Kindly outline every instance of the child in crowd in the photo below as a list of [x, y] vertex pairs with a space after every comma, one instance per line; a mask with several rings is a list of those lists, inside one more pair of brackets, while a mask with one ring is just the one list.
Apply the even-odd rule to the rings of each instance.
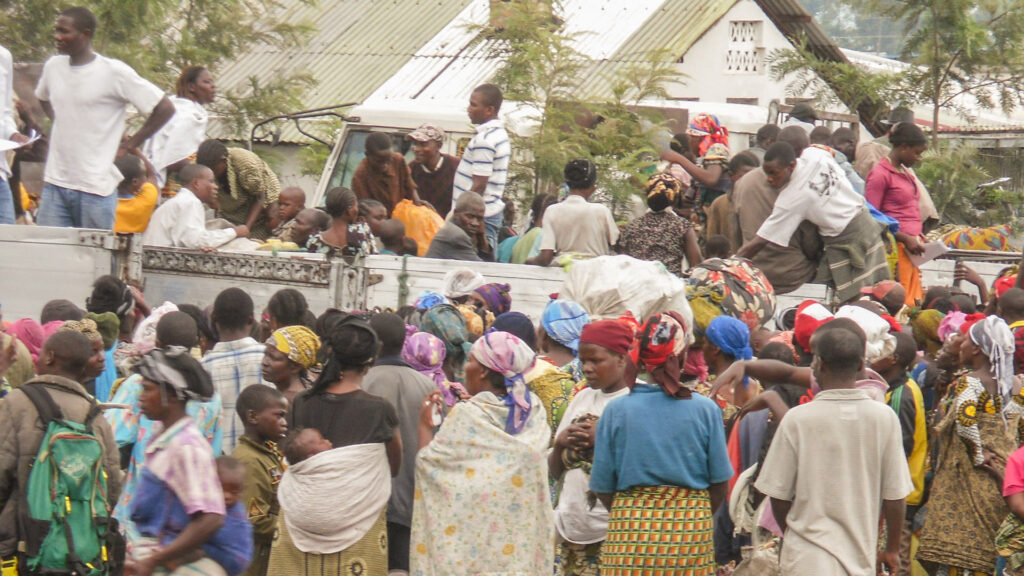
[[379, 234], [375, 232], [383, 246], [380, 254], [398, 255], [404, 251], [404, 244], [406, 229], [402, 221], [395, 219], [388, 219], [380, 223], [379, 230]]
[[156, 174], [152, 165], [139, 151], [133, 151], [114, 162], [123, 177], [117, 187], [118, 203], [116, 211], [114, 231], [119, 234], [140, 233], [144, 232], [157, 205], [159, 193], [156, 186]]
[[243, 464], [247, 472], [247, 481], [242, 492], [242, 502], [252, 528], [254, 545], [252, 561], [245, 576], [266, 576], [271, 546], [277, 528], [279, 509], [276, 492], [285, 468], [282, 455], [277, 445], [287, 431], [286, 415], [288, 406], [285, 398], [274, 386], [252, 385], [243, 390], [237, 399], [236, 410], [243, 423], [244, 433], [233, 453], [234, 457]]
[[386, 207], [381, 202], [371, 199], [360, 199], [358, 202], [359, 213], [358, 214], [358, 221], [366, 222], [370, 228], [375, 238], [380, 238], [381, 230], [381, 224], [388, 219], [388, 213]]
[[315, 428], [306, 428], [294, 434], [287, 442], [285, 449], [285, 456], [290, 466], [293, 466], [313, 456], [332, 449], [333, 447], [332, 443], [328, 440]]
[[288, 187], [281, 191], [276, 207], [278, 224], [273, 231], [273, 237], [278, 238], [285, 242], [289, 241], [299, 243], [295, 238], [294, 229], [296, 222], [296, 217], [305, 207], [306, 193], [299, 187]]
[[705, 253], [707, 258], [719, 258], [723, 259], [731, 257], [734, 253], [730, 240], [724, 235], [719, 234], [710, 236], [706, 241], [705, 246]]

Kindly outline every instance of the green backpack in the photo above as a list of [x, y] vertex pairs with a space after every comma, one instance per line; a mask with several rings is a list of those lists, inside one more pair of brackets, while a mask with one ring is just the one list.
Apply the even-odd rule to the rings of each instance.
[[21, 542], [18, 548], [23, 552], [24, 572], [30, 574], [61, 574], [83, 576], [104, 576], [120, 573], [124, 556], [124, 541], [118, 530], [117, 521], [111, 517], [107, 501], [107, 478], [103, 466], [103, 447], [91, 424], [100, 413], [100, 408], [94, 400], [83, 424], [67, 420], [42, 383], [28, 383], [20, 388], [37, 408], [41, 422], [48, 427], [29, 475], [28, 485], [24, 492], [27, 503], [21, 510]]

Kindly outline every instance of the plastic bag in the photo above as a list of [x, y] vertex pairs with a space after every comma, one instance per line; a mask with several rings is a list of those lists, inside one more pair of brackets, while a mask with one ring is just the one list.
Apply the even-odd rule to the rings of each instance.
[[444, 220], [435, 210], [428, 206], [417, 206], [410, 200], [405, 199], [399, 202], [392, 211], [392, 218], [402, 221], [406, 228], [406, 236], [414, 240], [417, 244], [417, 255], [423, 257], [426, 253], [433, 238], [444, 224]]
[[584, 307], [592, 319], [616, 318], [628, 311], [641, 322], [655, 313], [675, 311], [683, 317], [691, 342], [693, 334], [693, 315], [686, 297], [685, 283], [679, 278], [668, 272], [660, 262], [638, 260], [624, 255], [615, 255], [575, 261], [568, 271], [560, 297], [575, 301]]

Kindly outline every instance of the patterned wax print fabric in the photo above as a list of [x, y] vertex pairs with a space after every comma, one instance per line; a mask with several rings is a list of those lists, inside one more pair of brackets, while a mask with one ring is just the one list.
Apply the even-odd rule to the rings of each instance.
[[1016, 250], [1009, 242], [1011, 231], [1009, 225], [1001, 225], [984, 228], [963, 226], [956, 226], [944, 227], [928, 235], [929, 240], [938, 239], [950, 248], [965, 250], [1010, 251]]
[[[511, 435], [505, 432], [509, 409], [503, 400], [489, 392], [481, 392], [467, 402], [457, 404], [447, 416], [435, 438], [417, 455], [413, 516], [411, 534], [411, 576], [449, 576], [479, 574], [543, 575], [552, 573], [554, 554], [554, 518], [548, 481], [546, 461], [550, 435], [545, 413], [535, 394], [531, 396], [533, 404], [526, 424], [518, 434]], [[466, 514], [466, 503], [472, 503], [472, 514]]]
[[374, 525], [359, 541], [342, 551], [330, 554], [303, 553], [294, 545], [283, 515], [279, 516], [278, 533], [271, 547], [271, 552], [267, 576], [322, 576], [326, 575], [355, 576], [385, 576], [387, 572], [388, 542], [387, 534], [386, 511], [382, 511]]
[[375, 238], [366, 222], [357, 222], [348, 226], [347, 235], [347, 245], [343, 247], [335, 246], [326, 242], [322, 237], [322, 233], [318, 233], [310, 237], [306, 247], [308, 252], [324, 254], [329, 258], [340, 257], [360, 257], [378, 253], [375, 242]]
[[693, 311], [698, 335], [702, 336], [712, 318], [723, 314], [740, 319], [753, 331], [769, 322], [774, 316], [776, 304], [774, 289], [764, 274], [747, 260], [738, 258], [706, 260], [691, 270], [691, 283], [687, 287], [687, 298]]
[[686, 234], [693, 226], [690, 220], [677, 216], [671, 208], [657, 212], [650, 211], [623, 227], [616, 248], [619, 253], [626, 254], [641, 260], [660, 261], [671, 274], [682, 275], [685, 256]]

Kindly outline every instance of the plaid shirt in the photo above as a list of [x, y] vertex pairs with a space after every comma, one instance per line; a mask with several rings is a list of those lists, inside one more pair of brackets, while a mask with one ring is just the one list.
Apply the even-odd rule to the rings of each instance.
[[215, 389], [221, 397], [223, 405], [222, 419], [223, 433], [223, 454], [231, 454], [237, 443], [237, 439], [244, 431], [243, 425], [235, 410], [236, 400], [242, 389], [254, 384], [270, 385], [262, 379], [261, 365], [265, 349], [265, 345], [259, 343], [250, 336], [240, 340], [228, 342], [220, 342], [202, 359], [202, 365], [211, 376]]

